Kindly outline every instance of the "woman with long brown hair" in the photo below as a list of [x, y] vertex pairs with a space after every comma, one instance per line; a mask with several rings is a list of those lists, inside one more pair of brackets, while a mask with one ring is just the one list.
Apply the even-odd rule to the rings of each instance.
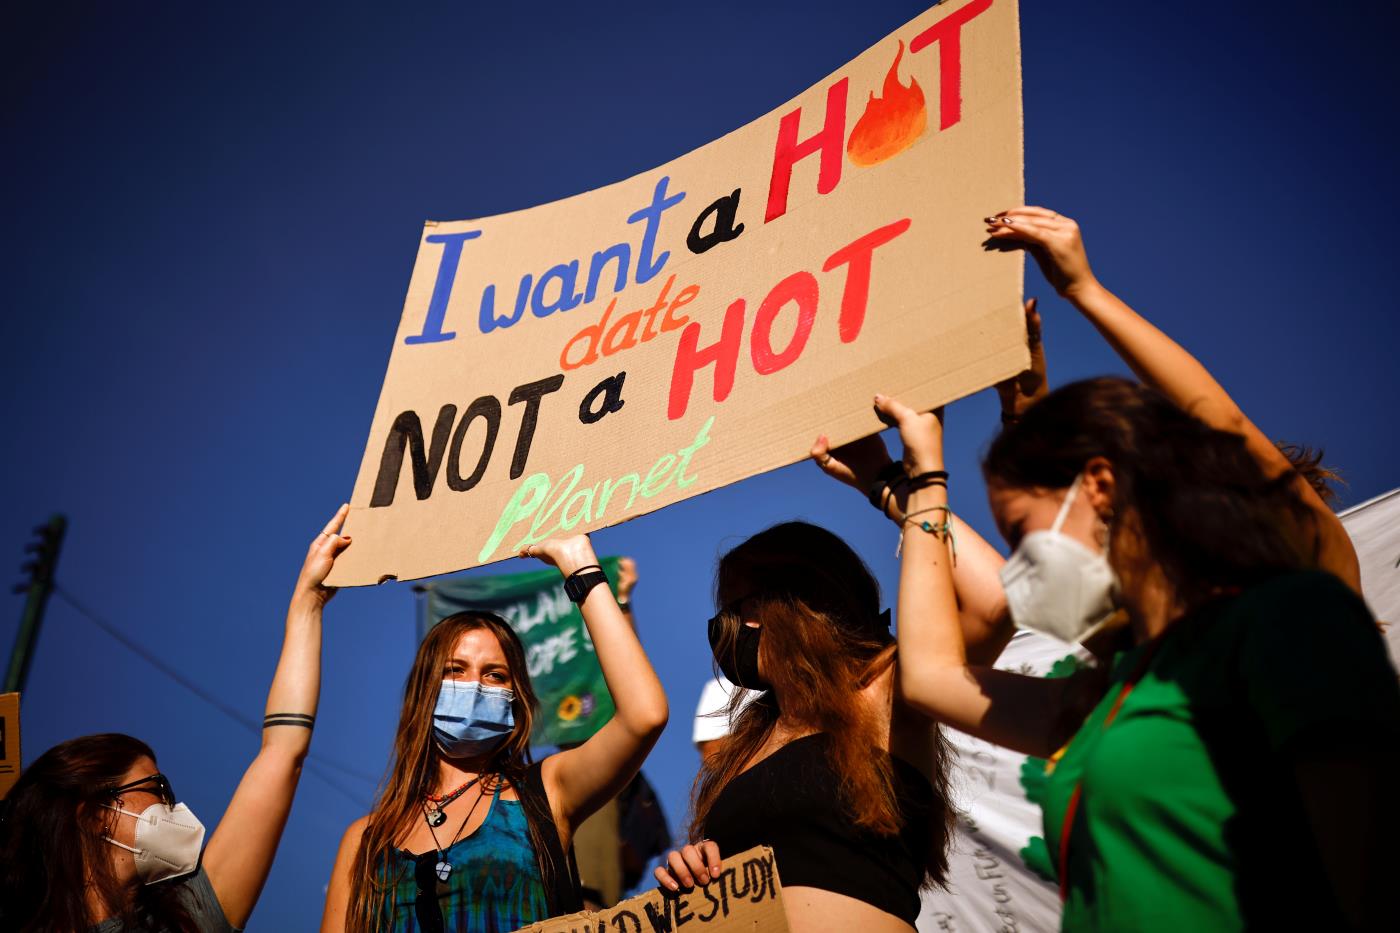
[[830, 531], [802, 522], [789, 522], [763, 531], [728, 552], [720, 561], [716, 583], [717, 615], [710, 621], [710, 640], [716, 662], [730, 682], [762, 693], [741, 711], [738, 693], [730, 711], [735, 725], [722, 749], [704, 761], [696, 787], [690, 845], [670, 854], [655, 876], [670, 891], [709, 881], [722, 867], [721, 856], [765, 844], [775, 849], [790, 929], [805, 931], [861, 929], [867, 933], [904, 933], [913, 929], [922, 885], [942, 882], [951, 823], [942, 741], [935, 726], [898, 697], [896, 649], [875, 579], [854, 551]]
[[[1062, 750], [1046, 787], [1045, 835], [1055, 856], [1067, 930], [1378, 929], [1388, 924], [1400, 809], [1385, 788], [1400, 759], [1400, 691], [1374, 622], [1359, 597], [1331, 573], [1317, 571], [1320, 540], [1292, 472], [1270, 475], [1240, 434], [1213, 428], [1156, 391], [1118, 378], [1071, 383], [1033, 405], [995, 439], [982, 465], [993, 514], [1014, 553], [1001, 572], [1012, 619], [1019, 625], [1081, 637], [1116, 612], [1126, 613], [1133, 644], [1113, 665], [1109, 689], [1079, 677], [1044, 680], [969, 663], [958, 615], [946, 483], [911, 491], [904, 506], [899, 639], [901, 692], [915, 708], [974, 736], [1044, 758]], [[899, 430], [911, 472], [943, 471], [941, 418], [877, 395], [876, 410]]]
[[420, 645], [408, 678], [388, 777], [370, 814], [352, 823], [341, 842], [327, 895], [322, 931], [360, 933], [509, 930], [581, 908], [570, 843], [577, 826], [629, 782], [666, 725], [668, 711], [664, 693], [632, 627], [614, 600], [586, 535], [533, 545], [524, 552], [556, 566], [565, 577], [565, 591], [579, 605], [616, 710], [614, 716], [588, 741], [531, 764], [529, 744], [536, 702], [521, 641], [504, 620], [488, 612], [463, 612], [439, 622]]
[[309, 747], [319, 692], [322, 612], [334, 590], [323, 585], [337, 555], [351, 544], [349, 537], [338, 534], [349, 508], [344, 505], [311, 544], [289, 605], [282, 651], [268, 696], [262, 744], [206, 846], [204, 825], [177, 798], [147, 743], [123, 734], [91, 735], [63, 742], [33, 760], [0, 807], [0, 930], [51, 933], [168, 933], [227, 933], [246, 924], [270, 871]]

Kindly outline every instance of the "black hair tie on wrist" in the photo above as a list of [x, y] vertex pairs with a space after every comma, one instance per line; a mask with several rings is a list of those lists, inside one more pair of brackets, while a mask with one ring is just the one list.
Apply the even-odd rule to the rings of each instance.
[[872, 506], [881, 511], [885, 512], [887, 495], [891, 487], [908, 478], [902, 460], [895, 460], [887, 464], [877, 473], [868, 490], [868, 498]]
[[907, 483], [911, 492], [935, 485], [947, 488], [948, 472], [943, 470], [937, 470], [918, 474], [908, 478]]

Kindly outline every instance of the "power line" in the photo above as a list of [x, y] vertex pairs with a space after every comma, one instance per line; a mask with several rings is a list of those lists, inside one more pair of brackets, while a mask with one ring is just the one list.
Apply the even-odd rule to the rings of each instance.
[[[75, 597], [61, 585], [55, 585], [54, 592], [75, 611], [115, 640], [172, 680], [253, 734], [261, 737], [262, 725], [227, 704], [146, 649], [116, 626], [105, 620]], [[333, 761], [308, 753], [306, 764], [320, 779], [360, 807], [369, 810], [369, 804], [360, 796], [342, 785], [323, 769], [331, 769], [374, 785], [378, 785], [378, 779]]]

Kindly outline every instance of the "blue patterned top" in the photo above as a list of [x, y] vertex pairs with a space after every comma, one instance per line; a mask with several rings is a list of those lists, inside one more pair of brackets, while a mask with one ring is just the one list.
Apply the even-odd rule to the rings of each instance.
[[425, 868], [418, 869], [418, 856], [396, 848], [391, 849], [389, 875], [392, 885], [386, 893], [384, 916], [390, 919], [383, 933], [421, 933], [417, 905], [419, 886], [414, 873], [433, 882], [445, 933], [506, 933], [548, 917], [547, 901], [523, 806], [518, 800], [505, 800], [494, 796], [482, 825], [471, 835], [448, 847], [443, 854], [452, 867], [446, 880], [439, 880], [426, 871], [438, 861], [435, 850], [427, 852]]

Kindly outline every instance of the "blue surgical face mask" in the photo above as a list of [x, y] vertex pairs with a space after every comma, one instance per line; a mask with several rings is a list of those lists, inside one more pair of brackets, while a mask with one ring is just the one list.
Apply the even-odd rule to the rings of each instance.
[[513, 691], [502, 687], [485, 686], [475, 681], [443, 680], [433, 716], [434, 735], [441, 751], [450, 758], [476, 757], [491, 752], [510, 735], [514, 727], [512, 707]]

